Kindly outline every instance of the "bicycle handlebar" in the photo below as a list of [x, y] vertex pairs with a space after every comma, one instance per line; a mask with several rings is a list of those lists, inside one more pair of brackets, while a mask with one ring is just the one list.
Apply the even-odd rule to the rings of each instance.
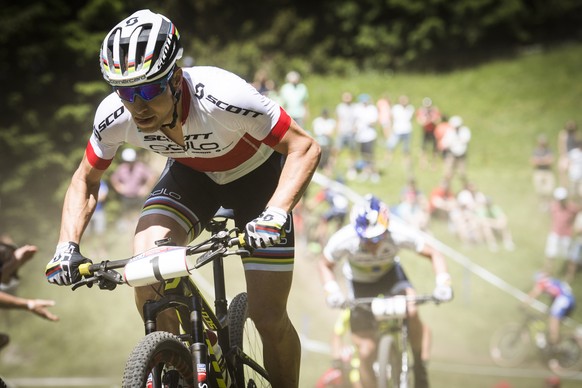
[[[105, 260], [95, 264], [85, 263], [80, 265], [78, 269], [83, 279], [71, 285], [73, 290], [83, 286], [90, 287], [97, 282], [100, 289], [114, 290], [118, 284], [127, 284], [131, 286], [139, 286], [156, 283], [167, 279], [190, 275], [190, 270], [197, 269], [218, 258], [222, 258], [231, 255], [245, 256], [250, 254], [249, 250], [245, 249], [244, 234], [239, 234], [236, 228], [229, 231], [225, 230], [220, 231], [201, 243], [193, 246], [176, 246], [170, 245], [170, 239], [155, 242], [157, 246], [141, 254], [125, 259], [109, 261]], [[188, 257], [199, 253], [203, 253], [193, 262], [185, 259]], [[116, 270], [124, 267], [125, 271], [123, 275]], [[233, 251], [232, 247], [242, 248]], [[232, 233], [237, 233], [236, 237], [232, 237]], [[167, 256], [161, 261], [160, 256]]]
[[341, 308], [365, 307], [369, 307], [374, 301], [383, 300], [388, 300], [401, 298], [407, 302], [413, 302], [418, 305], [424, 304], [430, 302], [437, 304], [439, 304], [443, 302], [432, 295], [416, 295], [412, 296], [406, 295], [392, 295], [387, 297], [380, 296], [374, 297], [366, 297], [350, 299], [346, 300], [341, 306]]
[[342, 304], [341, 308], [348, 308], [361, 307], [372, 312], [375, 317], [380, 320], [402, 318], [406, 316], [408, 309], [408, 304], [412, 302], [417, 305], [419, 305], [431, 302], [439, 305], [442, 301], [436, 298], [432, 295], [417, 295], [413, 296], [403, 295], [393, 295], [388, 297], [370, 297], [358, 298], [347, 300]]

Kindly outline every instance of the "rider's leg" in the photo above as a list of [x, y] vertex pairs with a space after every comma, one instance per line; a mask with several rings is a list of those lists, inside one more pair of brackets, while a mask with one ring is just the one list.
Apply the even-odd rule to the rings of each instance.
[[375, 333], [370, 331], [364, 332], [352, 333], [352, 341], [357, 350], [360, 363], [359, 369], [360, 375], [360, 382], [363, 387], [376, 387], [376, 378], [373, 367], [374, 362], [376, 359], [376, 344]]
[[414, 360], [414, 366], [415, 388], [424, 388], [428, 387], [428, 377], [425, 364], [422, 355], [424, 339], [424, 329], [425, 327], [419, 317], [418, 313], [415, 308], [411, 313], [409, 309], [408, 321], [409, 333], [409, 338]]
[[432, 341], [432, 333], [430, 328], [427, 324], [423, 324], [423, 332], [422, 343], [421, 358], [423, 362], [428, 362], [430, 358], [431, 353]]
[[550, 316], [549, 319], [549, 342], [551, 346], [557, 345], [559, 341], [560, 327], [560, 318], [559, 318], [555, 316]]
[[245, 270], [247, 287], [249, 314], [261, 336], [263, 343], [264, 362], [273, 387], [298, 387], [301, 348], [299, 337], [289, 318], [287, 311], [287, 302], [292, 280], [292, 271], [279, 272], [269, 271]]
[[[167, 238], [171, 238], [172, 243], [176, 245], [184, 245], [188, 243], [188, 237], [185, 231], [177, 222], [170, 218], [163, 215], [155, 214], [140, 217], [134, 239], [134, 254], [139, 254], [155, 246], [156, 241]], [[135, 288], [135, 296], [136, 306], [143, 319], [143, 306], [146, 301], [158, 299], [162, 284]], [[167, 310], [159, 315], [157, 320], [158, 330], [168, 331], [175, 334], [179, 334], [179, 326], [176, 314], [173, 310]]]

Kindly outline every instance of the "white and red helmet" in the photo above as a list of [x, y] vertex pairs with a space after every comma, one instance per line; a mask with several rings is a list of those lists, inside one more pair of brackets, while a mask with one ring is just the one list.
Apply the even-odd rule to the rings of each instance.
[[108, 33], [103, 42], [100, 53], [100, 61], [102, 73], [105, 80], [113, 86], [133, 86], [151, 82], [162, 78], [171, 72], [177, 60], [182, 56], [183, 50], [180, 43], [180, 37], [177, 29], [173, 23], [163, 15], [154, 13], [147, 9], [136, 12], [119, 23]]

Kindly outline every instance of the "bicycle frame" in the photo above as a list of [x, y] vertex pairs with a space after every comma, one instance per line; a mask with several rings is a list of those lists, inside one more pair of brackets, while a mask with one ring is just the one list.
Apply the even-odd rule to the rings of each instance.
[[[398, 380], [399, 388], [409, 388], [408, 379], [410, 371], [408, 340], [408, 332], [407, 303], [413, 301], [418, 305], [431, 301], [438, 304], [440, 302], [432, 296], [427, 295], [415, 296], [407, 296], [399, 295], [386, 298], [359, 298], [347, 302], [348, 306], [343, 307], [350, 307], [361, 306], [365, 308], [369, 308], [373, 313], [378, 323], [378, 329], [379, 333], [378, 342], [378, 346], [387, 337], [392, 338], [397, 346], [398, 354], [400, 359]], [[382, 377], [383, 365], [379, 365], [378, 377], [379, 387], [384, 385], [386, 380]], [[380, 348], [377, 360], [380, 363]], [[375, 302], [379, 302], [376, 307], [374, 307]]]
[[[112, 261], [105, 261], [95, 264], [83, 264], [79, 269], [84, 278], [73, 285], [73, 289], [86, 285], [97, 283], [101, 289], [113, 290], [117, 284], [128, 284], [132, 286], [152, 285], [161, 282], [163, 286], [159, 299], [145, 301], [143, 308], [145, 338], [158, 331], [156, 321], [159, 314], [168, 309], [176, 310], [183, 333], [177, 336], [188, 349], [192, 360], [192, 370], [199, 386], [228, 387], [231, 380], [234, 386], [247, 377], [240, 364], [250, 367], [256, 374], [268, 381], [268, 375], [264, 368], [254, 360], [235, 342], [231, 343], [229, 327], [229, 306], [227, 300], [223, 257], [230, 255], [241, 255], [249, 252], [229, 248], [242, 245], [242, 236], [232, 237], [236, 229], [228, 231], [225, 220], [212, 222], [208, 229], [211, 233], [211, 238], [197, 245], [184, 247], [173, 247], [168, 240], [156, 241], [157, 248], [147, 253], [128, 259]], [[189, 275], [191, 269], [197, 269], [209, 263], [213, 261], [213, 278], [215, 295], [213, 308]], [[224, 365], [216, 356], [206, 329], [211, 330], [216, 333], [218, 344], [223, 351]], [[194, 264], [184, 258], [199, 253], [203, 254], [197, 257]], [[169, 259], [172, 271], [164, 272], [167, 261], [160, 258]], [[185, 268], [171, 266], [177, 260]], [[116, 269], [125, 268], [123, 277]], [[160, 381], [151, 381], [155, 388]], [[135, 270], [146, 267], [147, 271]], [[152, 371], [158, 372], [156, 365]]]
[[[203, 384], [205, 378], [210, 377], [209, 371], [201, 370], [201, 366], [212, 365], [215, 387], [226, 387], [227, 383], [222, 376], [222, 371], [216, 359], [211, 364], [208, 355], [214, 355], [212, 347], [205, 333], [205, 326], [211, 330], [217, 332], [218, 343], [221, 348], [227, 350], [231, 348], [229, 338], [227, 322], [227, 304], [225, 287], [223, 262], [222, 258], [216, 258], [213, 263], [215, 298], [215, 313], [196, 285], [191, 279], [177, 278], [170, 282], [165, 283], [163, 296], [157, 301], [147, 301], [143, 307], [145, 335], [157, 331], [156, 318], [161, 312], [172, 307], [177, 311], [182, 328], [185, 333], [180, 337], [190, 344], [189, 348], [191, 353], [194, 370], [199, 372], [198, 382]], [[232, 370], [234, 366], [227, 357], [228, 369]]]

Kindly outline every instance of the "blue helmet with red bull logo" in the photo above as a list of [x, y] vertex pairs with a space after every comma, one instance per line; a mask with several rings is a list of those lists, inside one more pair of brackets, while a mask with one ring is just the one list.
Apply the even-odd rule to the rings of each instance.
[[358, 236], [363, 239], [374, 239], [380, 237], [388, 230], [389, 220], [389, 209], [387, 205], [374, 195], [368, 194], [362, 203], [354, 205], [350, 217], [351, 222], [355, 229]]

